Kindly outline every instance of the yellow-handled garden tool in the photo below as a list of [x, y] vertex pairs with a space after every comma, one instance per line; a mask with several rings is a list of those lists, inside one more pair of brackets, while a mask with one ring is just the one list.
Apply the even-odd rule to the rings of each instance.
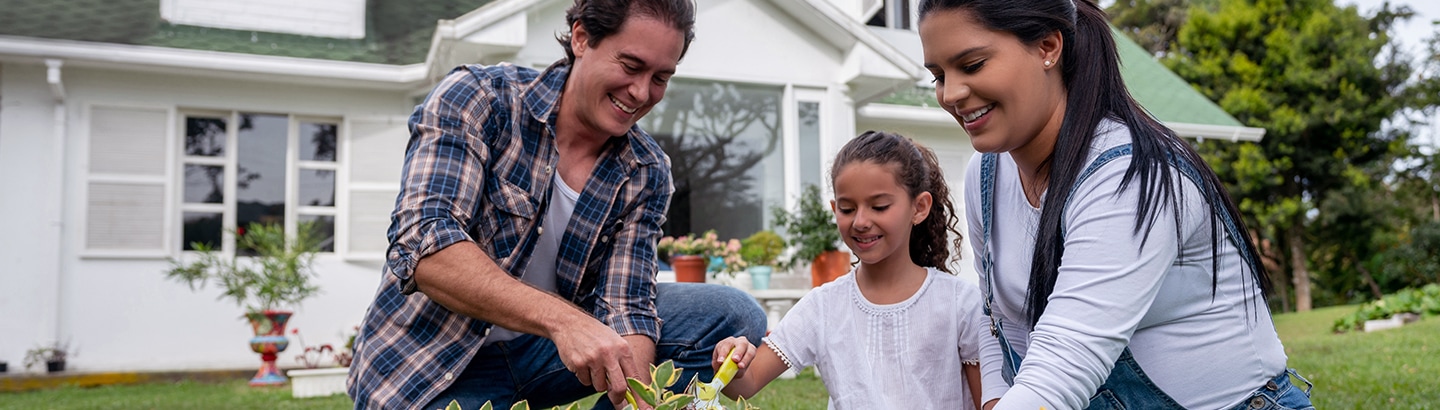
[[696, 383], [692, 388], [691, 394], [696, 397], [692, 407], [697, 410], [726, 410], [721, 401], [721, 391], [733, 378], [738, 369], [738, 365], [731, 356], [734, 352], [734, 347], [727, 353], [725, 361], [709, 383]]

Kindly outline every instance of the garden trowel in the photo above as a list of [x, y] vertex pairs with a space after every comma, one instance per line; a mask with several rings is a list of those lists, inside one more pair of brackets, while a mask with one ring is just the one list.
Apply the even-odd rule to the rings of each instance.
[[731, 356], [734, 352], [734, 348], [726, 354], [726, 359], [711, 381], [707, 383], [694, 383], [689, 393], [696, 396], [691, 408], [698, 410], [725, 410], [720, 397], [722, 389], [731, 381], [738, 369], [738, 365]]

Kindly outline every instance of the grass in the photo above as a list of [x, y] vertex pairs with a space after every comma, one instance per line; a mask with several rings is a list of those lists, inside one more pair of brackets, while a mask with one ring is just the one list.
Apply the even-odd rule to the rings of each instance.
[[1440, 392], [1435, 385], [1440, 373], [1440, 336], [1440, 318], [1429, 318], [1405, 327], [1370, 333], [1354, 332], [1339, 335], [1330, 333], [1331, 326], [1337, 318], [1355, 312], [1357, 305], [1317, 309], [1310, 312], [1279, 315], [1275, 317], [1276, 328], [1285, 344], [1290, 365], [1316, 385], [1311, 398], [1318, 409], [1358, 409], [1362, 408], [1409, 409], [1433, 408], [1440, 400]]
[[251, 388], [245, 379], [221, 383], [208, 383], [189, 381], [132, 385], [120, 385], [85, 388], [74, 387], [19, 393], [0, 393], [0, 409], [343, 409], [352, 407], [351, 401], [343, 395], [320, 398], [292, 399], [290, 387], [276, 388]]
[[[121, 385], [85, 388], [73, 387], [18, 393], [0, 393], [0, 409], [288, 409], [349, 409], [353, 403], [344, 395], [298, 399], [292, 398], [290, 387], [264, 388], [250, 388], [245, 379], [221, 383], [207, 383], [190, 381], [133, 385]], [[775, 380], [751, 402], [764, 409], [825, 410], [828, 394], [820, 380], [811, 369], [790, 380]], [[599, 394], [580, 401], [588, 405], [599, 398]]]
[[[1276, 328], [1285, 344], [1290, 365], [1315, 384], [1314, 403], [1319, 409], [1424, 409], [1440, 402], [1440, 390], [1434, 386], [1440, 372], [1440, 318], [1430, 318], [1409, 326], [1372, 333], [1354, 332], [1338, 335], [1329, 332], [1335, 319], [1355, 311], [1356, 306], [1321, 308], [1310, 312], [1276, 315]], [[323, 398], [293, 399], [289, 388], [249, 388], [243, 379], [223, 383], [181, 382], [88, 388], [68, 387], [59, 389], [21, 393], [0, 393], [0, 409], [179, 409], [222, 408], [245, 409], [342, 409], [352, 407], [349, 399], [341, 395]], [[827, 391], [811, 369], [794, 379], [775, 381], [754, 398], [753, 404], [769, 410], [826, 409]], [[590, 404], [596, 397], [581, 401]]]

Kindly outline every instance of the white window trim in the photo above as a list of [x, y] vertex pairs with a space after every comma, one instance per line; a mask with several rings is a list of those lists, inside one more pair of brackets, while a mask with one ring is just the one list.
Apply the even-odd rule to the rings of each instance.
[[[785, 182], [785, 190], [784, 207], [789, 211], [796, 207], [803, 188], [800, 152], [799, 117], [798, 105], [802, 102], [818, 103], [819, 125], [819, 142], [821, 146], [815, 148], [820, 150], [820, 174], [823, 180], [827, 171], [823, 166], [826, 161], [823, 147], [830, 128], [829, 106], [827, 89], [787, 85], [785, 90], [783, 114], [784, 128]], [[820, 188], [828, 190], [828, 186]]]
[[[79, 259], [156, 259], [171, 256], [169, 250], [175, 248], [174, 239], [168, 234], [175, 229], [173, 218], [163, 218], [162, 227], [162, 248], [154, 250], [134, 250], [94, 249], [89, 247], [86, 242], [89, 232], [89, 221], [85, 209], [89, 203], [89, 183], [94, 182], [127, 183], [152, 185], [161, 184], [165, 197], [163, 201], [166, 207], [163, 211], [166, 216], [173, 214], [176, 210], [172, 205], [175, 199], [171, 184], [175, 174], [174, 161], [167, 161], [163, 175], [158, 177], [101, 173], [92, 173], [89, 168], [88, 161], [93, 133], [92, 127], [93, 111], [100, 107], [126, 109], [161, 110], [166, 112], [167, 122], [173, 123], [177, 113], [173, 106], [122, 103], [96, 102], [89, 102], [82, 105], [83, 118], [79, 121], [81, 131], [78, 146], [74, 151], [84, 156], [86, 165], [81, 173], [81, 184], [75, 195], [80, 205], [76, 211], [80, 217], [81, 222], [77, 224], [78, 235], [72, 239]], [[176, 154], [174, 143], [177, 137], [173, 127], [165, 127], [166, 158], [174, 158]]]
[[397, 179], [393, 181], [380, 183], [374, 182], [352, 182], [350, 170], [354, 165], [352, 161], [353, 153], [353, 145], [349, 143], [356, 138], [353, 134], [357, 128], [351, 122], [358, 121], [365, 121], [408, 124], [409, 117], [401, 115], [393, 116], [346, 116], [339, 131], [340, 139], [346, 142], [337, 146], [337, 164], [344, 164], [337, 172], [337, 187], [335, 252], [344, 260], [358, 262], [382, 262], [386, 260], [386, 251], [370, 252], [359, 252], [351, 250], [350, 240], [352, 227], [351, 214], [351, 197], [357, 192], [393, 193], [400, 191], [401, 181]]
[[[340, 165], [345, 159], [346, 131], [342, 117], [296, 114], [283, 114], [254, 110], [177, 109], [171, 111], [171, 120], [169, 149], [174, 160], [169, 161], [171, 189], [167, 190], [167, 201], [172, 210], [167, 210], [167, 239], [168, 256], [181, 256], [195, 253], [184, 249], [183, 216], [185, 212], [209, 212], [222, 214], [220, 254], [227, 258], [235, 255], [236, 241], [232, 231], [237, 227], [238, 201], [235, 182], [238, 177], [238, 128], [241, 113], [283, 115], [287, 118], [285, 201], [284, 228], [288, 235], [293, 235], [298, 225], [298, 216], [333, 216], [336, 251], [320, 251], [322, 255], [338, 252], [342, 225], [338, 215], [343, 214], [340, 194], [345, 171]], [[183, 140], [178, 137], [188, 117], [217, 117], [226, 119], [225, 154], [220, 157], [190, 156], [183, 153]], [[219, 204], [184, 203], [184, 166], [188, 164], [224, 166], [223, 202]], [[336, 162], [299, 161], [299, 126], [301, 122], [336, 124]], [[298, 206], [299, 171], [303, 169], [333, 170], [336, 174], [335, 181], [336, 204], [332, 207]]]

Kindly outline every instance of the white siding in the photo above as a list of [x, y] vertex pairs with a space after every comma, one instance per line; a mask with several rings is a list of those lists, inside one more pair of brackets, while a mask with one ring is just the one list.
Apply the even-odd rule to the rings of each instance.
[[[102, 128], [135, 138], [153, 138], [152, 132], [134, 132], [133, 126], [94, 127], [92, 121], [115, 123], [104, 119], [196, 110], [289, 113], [323, 118], [380, 117], [407, 115], [413, 105], [405, 93], [217, 79], [162, 73], [149, 74], [78, 67], [63, 72], [70, 109], [66, 158], [62, 162], [55, 153], [54, 105], [45, 83], [45, 67], [5, 65], [0, 79], [0, 169], [12, 177], [0, 179], [0, 359], [12, 364], [11, 372], [20, 372], [25, 349], [55, 340], [70, 340], [80, 353], [68, 363], [75, 372], [178, 370], [178, 369], [256, 369], [260, 357], [249, 350], [250, 327], [239, 317], [243, 310], [228, 300], [217, 299], [220, 292], [214, 285], [193, 291], [161, 274], [170, 266], [164, 255], [179, 255], [179, 218], [174, 194], [156, 194], [136, 182], [178, 181], [171, 169], [170, 176], [151, 176], [156, 167], [102, 159], [100, 169], [116, 171], [98, 178], [91, 178], [91, 159], [99, 157], [88, 144], [100, 141], [94, 133]], [[295, 307], [292, 327], [300, 328], [308, 344], [343, 344], [343, 333], [358, 325], [379, 282], [381, 265], [373, 262], [344, 260], [337, 254], [320, 254], [315, 264], [322, 293]], [[86, 197], [98, 199], [112, 193], [135, 199], [170, 195], [172, 211], [162, 214], [171, 228], [165, 231], [166, 253], [141, 257], [109, 258], [126, 250], [118, 249], [105, 254], [86, 253], [87, 221], [94, 210], [142, 207], [122, 201], [101, 208], [87, 208]], [[282, 368], [297, 366], [294, 355], [303, 349], [296, 342], [278, 359]], [[182, 122], [163, 119], [159, 126], [168, 135], [183, 135]], [[388, 218], [389, 209], [350, 212], [355, 218]], [[133, 157], [152, 148], [117, 147]], [[135, 354], [153, 350], [162, 340], [164, 355]], [[137, 236], [132, 241], [154, 243], [154, 237]], [[396, 159], [403, 155], [403, 135]], [[337, 225], [337, 236], [347, 228]], [[54, 171], [64, 163], [64, 173]]]
[[312, 0], [302, 1], [280, 0], [250, 0], [244, 1], [222, 0], [161, 0], [161, 17], [171, 23], [242, 30], [252, 30], [340, 38], [363, 38], [365, 34], [365, 0]]
[[58, 290], [61, 285], [60, 232], [62, 209], [67, 206], [61, 199], [62, 178], [59, 164], [66, 162], [59, 151], [65, 143], [57, 135], [57, 127], [55, 103], [46, 84], [46, 71], [44, 65], [0, 62], [0, 122], [0, 193], [0, 360], [9, 361], [11, 373], [22, 371], [25, 350], [54, 340], [58, 316], [56, 307]]

